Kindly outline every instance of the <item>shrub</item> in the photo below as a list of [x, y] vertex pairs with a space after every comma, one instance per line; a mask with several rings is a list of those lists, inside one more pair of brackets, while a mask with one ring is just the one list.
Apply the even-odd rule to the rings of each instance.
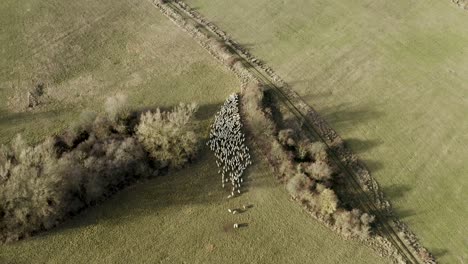
[[310, 155], [317, 161], [325, 161], [327, 158], [327, 148], [325, 144], [325, 143], [318, 141], [309, 144], [308, 151], [309, 155]]
[[338, 199], [336, 195], [333, 190], [326, 188], [325, 190], [320, 193], [319, 198], [320, 210], [323, 215], [329, 215], [335, 212], [337, 208], [338, 203]]
[[299, 159], [304, 160], [309, 159], [308, 150], [309, 142], [307, 141], [302, 141], [298, 143], [296, 149], [296, 157]]
[[335, 220], [335, 225], [340, 231], [344, 235], [348, 237], [355, 236], [364, 239], [368, 238], [370, 231], [370, 224], [374, 219], [374, 217], [369, 215], [366, 213], [361, 213], [359, 209], [354, 209], [351, 211], [339, 210], [335, 212], [333, 216]]
[[228, 66], [231, 66], [232, 67], [235, 62], [230, 62], [231, 60], [235, 60], [235, 55], [229, 50], [228, 45], [224, 42], [219, 40], [213, 39], [212, 40], [208, 42], [208, 44], [219, 57], [224, 61], [232, 64]]
[[280, 164], [281, 167], [283, 163], [290, 164], [291, 164], [292, 157], [292, 153], [284, 149], [282, 145], [277, 141], [273, 140], [271, 143], [270, 157], [278, 164]]
[[273, 135], [276, 129], [275, 125], [271, 119], [267, 118], [264, 111], [263, 106], [264, 92], [264, 88], [261, 84], [257, 83], [252, 83], [247, 85], [243, 92], [242, 99], [243, 103], [244, 113], [246, 113], [247, 119], [250, 125], [252, 133], [259, 135]]
[[294, 138], [294, 131], [291, 129], [283, 129], [278, 132], [278, 141], [284, 146], [295, 146], [296, 144]]
[[141, 120], [136, 129], [136, 135], [139, 141], [154, 159], [160, 161], [162, 166], [179, 167], [194, 158], [198, 148], [198, 138], [193, 129], [193, 125], [191, 119], [197, 109], [196, 104], [185, 105], [181, 104], [171, 112], [161, 112], [159, 108], [154, 112], [147, 112], [141, 116]]
[[104, 104], [104, 108], [106, 113], [110, 120], [114, 121], [118, 119], [124, 119], [128, 117], [130, 113], [128, 105], [128, 98], [126, 95], [118, 93], [114, 96], [107, 98]]
[[307, 192], [302, 192], [300, 196], [301, 201], [307, 205], [312, 211], [315, 215], [316, 213], [320, 207], [319, 195], [309, 191], [305, 191]]
[[145, 152], [140, 144], [133, 138], [109, 139], [101, 141], [91, 136], [87, 141], [80, 145], [74, 152], [69, 153], [64, 157], [73, 161], [83, 172], [83, 184], [86, 190], [85, 200], [87, 204], [96, 201], [113, 193], [114, 191], [131, 182], [135, 179], [152, 176], [152, 171], [149, 166], [149, 162]]
[[312, 182], [305, 174], [301, 173], [296, 173], [296, 175], [290, 179], [289, 180], [286, 186], [287, 189], [292, 196], [296, 198], [299, 197], [302, 191], [310, 191], [310, 187], [312, 184]]
[[0, 164], [2, 168], [3, 174], [8, 176], [4, 180], [0, 185], [0, 202], [1, 206], [0, 231], [0, 239], [4, 240], [9, 239], [14, 240], [35, 230], [38, 226], [47, 227], [53, 224], [53, 220], [49, 216], [54, 214], [55, 208], [49, 206], [58, 204], [63, 194], [59, 189], [62, 184], [62, 179], [55, 174], [44, 176], [56, 163], [57, 159], [52, 140], [48, 140], [35, 147], [28, 146], [19, 136], [13, 140], [10, 146], [3, 147], [2, 164]]
[[243, 99], [244, 109], [246, 113], [250, 115], [251, 113], [255, 112], [262, 111], [262, 103], [264, 96], [264, 88], [261, 84], [257, 83], [251, 83], [247, 85], [243, 91]]
[[326, 161], [327, 157], [326, 146], [325, 144], [319, 141], [315, 142], [310, 142], [310, 141], [306, 139], [307, 140], [302, 140], [298, 143], [296, 148], [297, 158], [303, 160], [322, 161]]
[[318, 193], [322, 193], [323, 191], [327, 189], [326, 186], [320, 183], [317, 183], [315, 189]]
[[280, 178], [284, 181], [287, 181], [296, 174], [296, 170], [292, 162], [288, 159], [285, 159], [281, 161], [278, 167], [279, 168], [278, 170]]
[[330, 180], [331, 179], [332, 171], [329, 165], [325, 162], [321, 161], [319, 161], [312, 163], [308, 163], [308, 165], [304, 166], [304, 171], [313, 178], [320, 181]]
[[94, 121], [91, 125], [91, 132], [98, 138], [103, 139], [109, 137], [112, 133], [112, 129], [115, 123], [110, 120], [107, 116], [102, 115], [98, 115]]

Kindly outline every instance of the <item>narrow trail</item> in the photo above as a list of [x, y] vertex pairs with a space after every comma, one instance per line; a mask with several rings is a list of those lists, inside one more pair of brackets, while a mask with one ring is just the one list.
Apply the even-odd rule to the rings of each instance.
[[[392, 223], [394, 219], [390, 219], [389, 216], [383, 214], [380, 207], [360, 183], [360, 179], [356, 172], [346, 164], [334, 150], [321, 131], [317, 126], [316, 122], [309, 117], [308, 113], [312, 112], [316, 113], [314, 109], [307, 105], [303, 99], [292, 93], [285, 88], [276, 84], [274, 79], [261, 68], [257, 65], [251, 62], [251, 58], [246, 57], [245, 52], [238, 49], [241, 46], [229, 39], [227, 41], [216, 32], [206, 25], [207, 21], [200, 21], [196, 19], [183, 8], [179, 6], [178, 1], [173, 2], [171, 1], [164, 4], [170, 7], [185, 19], [193, 22], [211, 38], [217, 39], [224, 42], [229, 48], [231, 52], [237, 55], [239, 59], [258, 80], [268, 87], [276, 99], [291, 112], [304, 129], [310, 139], [319, 140], [326, 144], [332, 161], [346, 176], [347, 185], [352, 187], [354, 192], [360, 193], [354, 200], [354, 205], [376, 217], [376, 232], [388, 240], [403, 258], [405, 262], [418, 264], [423, 263], [412, 249], [398, 233], [397, 229]], [[305, 111], [296, 106], [299, 102], [301, 106], [306, 106], [311, 110]], [[378, 195], [371, 184], [370, 189], [371, 195]]]

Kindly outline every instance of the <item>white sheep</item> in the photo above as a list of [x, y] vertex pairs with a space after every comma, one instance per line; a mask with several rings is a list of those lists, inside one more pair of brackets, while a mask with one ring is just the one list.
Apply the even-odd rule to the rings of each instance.
[[[238, 106], [238, 95], [232, 94], [225, 102], [218, 113], [216, 114], [214, 123], [211, 125], [210, 138], [209, 142], [207, 143], [214, 152], [217, 159], [216, 164], [222, 169], [220, 173], [223, 175], [229, 173], [229, 178], [231, 178], [231, 184], [234, 185], [233, 191], [241, 187], [242, 180], [241, 177], [248, 164], [251, 164], [248, 147], [243, 144], [245, 137], [241, 130], [242, 125], [240, 121], [240, 116]], [[221, 183], [228, 182], [228, 180], [223, 178]]]

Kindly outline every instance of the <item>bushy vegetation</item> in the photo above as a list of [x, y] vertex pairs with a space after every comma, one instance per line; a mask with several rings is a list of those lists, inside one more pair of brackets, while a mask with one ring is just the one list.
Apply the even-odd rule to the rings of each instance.
[[198, 148], [198, 136], [193, 132], [193, 127], [190, 122], [197, 109], [196, 104], [180, 104], [171, 112], [163, 112], [158, 109], [154, 112], [147, 112], [142, 115], [139, 123], [136, 129], [136, 136], [139, 141], [153, 158], [162, 163], [162, 166], [179, 167], [194, 158]]
[[304, 173], [299, 172], [287, 182], [286, 188], [293, 197], [300, 197], [303, 192], [307, 192], [310, 190], [313, 183]]
[[301, 164], [301, 168], [303, 168], [303, 171], [308, 174], [311, 178], [321, 181], [331, 180], [332, 176], [332, 171], [330, 167], [326, 162], [322, 160], [319, 160], [315, 162], [303, 163]]
[[[333, 169], [329, 164], [325, 145], [320, 142], [311, 142], [307, 140], [297, 138], [291, 129], [286, 129], [278, 132], [277, 140], [283, 147], [283, 151], [287, 151], [292, 148], [293, 157], [297, 172], [296, 176], [287, 180], [287, 188], [291, 195], [307, 206], [317, 217], [329, 222], [337, 230], [343, 235], [347, 237], [355, 237], [365, 239], [370, 235], [370, 224], [374, 218], [356, 209], [349, 211], [340, 208], [340, 202], [334, 190], [332, 181], [334, 173]], [[284, 166], [289, 166], [290, 161], [283, 160]], [[289, 143], [295, 141], [295, 146]]]
[[114, 120], [118, 118], [122, 118], [122, 119], [126, 118], [130, 114], [130, 110], [128, 106], [128, 99], [126, 95], [118, 93], [117, 95], [107, 98], [104, 105], [105, 109], [105, 111], [107, 114], [110, 120]]
[[315, 217], [329, 224], [343, 235], [347, 237], [367, 238], [370, 233], [370, 224], [374, 218], [356, 209], [348, 211], [340, 207], [340, 202], [333, 188], [333, 177], [336, 173], [334, 168], [329, 164], [326, 145], [321, 142], [313, 142], [302, 137], [292, 128], [277, 129], [282, 123], [275, 122], [271, 112], [266, 106], [264, 100], [265, 89], [257, 83], [245, 86], [243, 100], [243, 108], [247, 123], [251, 127], [251, 132], [258, 140], [260, 145], [268, 156], [270, 162], [277, 171], [279, 179], [286, 184], [286, 188], [293, 198], [303, 203]]
[[180, 105], [171, 112], [164, 112], [158, 109], [154, 113], [148, 112], [144, 114], [138, 123], [138, 115], [131, 116], [125, 104], [125, 97], [119, 95], [107, 100], [105, 106], [106, 114], [96, 115], [88, 113], [83, 115], [73, 129], [60, 136], [49, 138], [41, 144], [30, 146], [19, 136], [8, 145], [0, 147], [0, 241], [16, 240], [42, 230], [48, 229], [84, 208], [105, 198], [138, 179], [151, 177], [157, 175], [168, 166], [179, 167], [194, 158], [198, 142], [193, 130], [192, 117], [197, 105]]
[[320, 213], [324, 215], [328, 215], [332, 214], [336, 211], [338, 204], [338, 199], [334, 191], [330, 189], [326, 188], [319, 194]]
[[456, 4], [461, 8], [468, 10], [468, 1], [466, 0], [452, 0], [452, 2]]
[[291, 129], [283, 129], [278, 132], [278, 140], [282, 145], [294, 147], [296, 144], [295, 140], [294, 139], [294, 131]]
[[[278, 178], [285, 183], [287, 188], [293, 197], [305, 203], [309, 203], [309, 207], [317, 217], [331, 224], [335, 224], [333, 216], [339, 207], [339, 202], [336, 194], [333, 189], [333, 168], [329, 166], [325, 144], [317, 142], [310, 142], [297, 134], [293, 128], [288, 128], [278, 131], [278, 127], [283, 126], [281, 118], [274, 115], [274, 104], [270, 105], [269, 98], [265, 96], [268, 87], [261, 84], [249, 71], [241, 60], [236, 60], [234, 54], [230, 51], [225, 42], [210, 38], [202, 33], [198, 32], [191, 32], [195, 35], [200, 34], [202, 46], [204, 46], [227, 66], [235, 72], [242, 81], [242, 111], [250, 131], [256, 139], [256, 143], [267, 155], [268, 160], [279, 173]], [[171, 13], [170, 17], [187, 30], [187, 23], [175, 13], [163, 7], [163, 11]], [[349, 235], [343, 231], [343, 235]]]
[[265, 88], [261, 85], [256, 83], [250, 83], [243, 91], [243, 111], [251, 127], [252, 132], [267, 135], [272, 135], [276, 129], [275, 125], [268, 116], [268, 113], [264, 111], [264, 104], [263, 106]]
[[356, 236], [362, 239], [366, 239], [369, 235], [370, 229], [370, 223], [373, 223], [374, 217], [369, 215], [366, 213], [363, 214], [359, 209], [353, 209], [352, 211], [348, 211], [340, 209], [334, 215], [335, 225], [340, 231], [342, 233], [346, 236]]

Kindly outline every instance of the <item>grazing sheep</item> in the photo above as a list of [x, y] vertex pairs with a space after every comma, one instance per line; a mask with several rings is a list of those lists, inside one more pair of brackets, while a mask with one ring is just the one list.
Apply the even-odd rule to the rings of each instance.
[[215, 154], [217, 166], [222, 169], [217, 172], [222, 175], [222, 185], [224, 188], [224, 183], [229, 181], [223, 176], [227, 175], [230, 180], [233, 187], [231, 196], [234, 196], [234, 192], [241, 193], [240, 189], [243, 182], [242, 176], [247, 166], [251, 164], [250, 156], [248, 147], [244, 145], [245, 137], [241, 130], [242, 126], [238, 106], [238, 95], [234, 94], [230, 95], [216, 115], [214, 122], [211, 126], [210, 138], [207, 144]]
[[232, 226], [236, 229], [239, 228], [239, 224], [236, 223]]

